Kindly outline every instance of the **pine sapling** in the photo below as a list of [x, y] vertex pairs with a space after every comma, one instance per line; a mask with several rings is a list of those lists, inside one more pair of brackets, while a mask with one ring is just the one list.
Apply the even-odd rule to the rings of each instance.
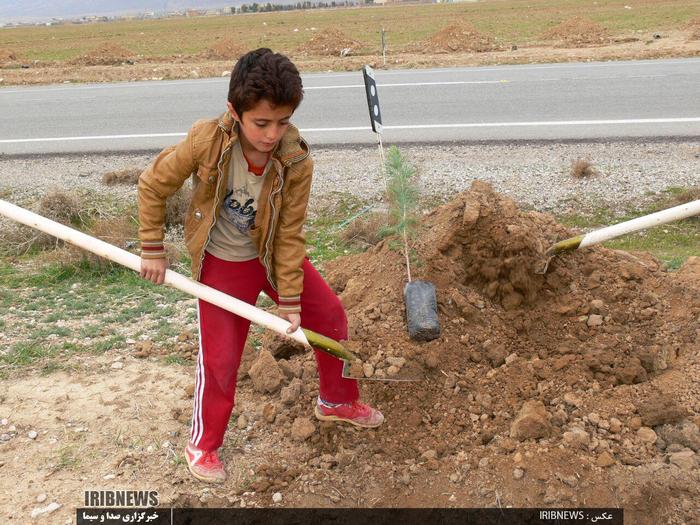
[[386, 233], [399, 235], [402, 239], [407, 271], [408, 282], [412, 282], [409, 252], [409, 238], [413, 236], [418, 222], [418, 214], [417, 209], [420, 192], [416, 186], [416, 169], [401, 153], [395, 145], [388, 150], [385, 163], [387, 188], [387, 195], [389, 207], [389, 225]]

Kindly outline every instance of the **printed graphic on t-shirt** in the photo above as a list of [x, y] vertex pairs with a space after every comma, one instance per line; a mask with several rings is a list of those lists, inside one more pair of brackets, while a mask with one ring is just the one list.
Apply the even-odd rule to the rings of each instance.
[[226, 194], [223, 205], [224, 217], [235, 226], [240, 233], [247, 234], [254, 223], [256, 214], [255, 204], [255, 200], [249, 192], [245, 184], [239, 187], [234, 188]]

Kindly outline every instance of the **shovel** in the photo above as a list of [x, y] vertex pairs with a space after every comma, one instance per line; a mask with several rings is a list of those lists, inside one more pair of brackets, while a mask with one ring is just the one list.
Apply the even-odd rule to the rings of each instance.
[[[307, 329], [300, 328], [290, 335], [285, 332], [291, 324], [279, 317], [191, 279], [171, 270], [166, 270], [165, 283], [181, 291], [215, 305], [298, 342], [308, 349], [315, 347], [331, 355], [344, 361], [343, 377], [351, 379], [398, 380], [393, 378], [365, 378], [361, 370], [361, 364], [358, 358], [337, 341]], [[140, 273], [141, 261], [139, 256], [98, 239], [0, 199], [0, 214], [23, 224], [37, 229]], [[360, 373], [353, 375], [359, 363]]]
[[571, 251], [601, 243], [626, 234], [672, 222], [700, 214], [700, 200], [696, 200], [681, 205], [607, 227], [560, 241], [551, 246], [545, 253], [546, 261], [541, 269], [535, 270], [536, 274], [545, 274], [553, 257], [561, 253]]

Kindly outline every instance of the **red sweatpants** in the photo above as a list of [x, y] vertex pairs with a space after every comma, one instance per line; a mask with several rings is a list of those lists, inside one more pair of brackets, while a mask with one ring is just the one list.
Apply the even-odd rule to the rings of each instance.
[[[220, 448], [233, 409], [238, 369], [251, 321], [200, 300], [198, 306], [200, 344], [196, 369], [194, 404], [191, 433], [191, 442], [198, 448], [209, 451]], [[337, 340], [347, 340], [347, 319], [342, 304], [307, 258], [302, 265], [304, 273], [303, 292], [301, 296], [301, 326]], [[228, 262], [205, 252], [200, 281], [205, 284], [250, 304], [255, 304], [260, 292], [264, 292], [277, 303], [279, 297], [267, 281], [264, 268], [258, 259], [242, 262]], [[315, 350], [320, 382], [320, 397], [325, 401], [336, 403], [352, 402], [359, 398], [358, 381], [342, 378], [342, 361], [319, 350]]]

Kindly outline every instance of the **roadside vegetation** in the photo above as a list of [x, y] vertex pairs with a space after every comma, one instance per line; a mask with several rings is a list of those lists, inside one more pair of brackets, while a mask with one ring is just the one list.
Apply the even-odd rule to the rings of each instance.
[[69, 61], [85, 55], [102, 45], [127, 49], [135, 55], [146, 58], [184, 57], [208, 54], [218, 42], [231, 38], [244, 48], [272, 46], [277, 50], [292, 55], [299, 54], [313, 35], [328, 29], [341, 28], [344, 33], [360, 43], [358, 54], [380, 54], [380, 32], [383, 27], [387, 32], [389, 49], [393, 54], [427, 39], [439, 31], [459, 20], [467, 21], [479, 31], [489, 35], [501, 44], [523, 46], [546, 42], [546, 33], [562, 22], [582, 15], [614, 34], [678, 30], [700, 15], [700, 8], [695, 0], [658, 1], [644, 0], [632, 3], [621, 0], [601, 0], [585, 5], [585, 13], [579, 0], [495, 0], [487, 2], [321, 9], [222, 16], [65, 25], [49, 27], [25, 27], [0, 30], [0, 47], [27, 61]]
[[[142, 279], [134, 272], [72, 247], [37, 236], [34, 230], [22, 228], [9, 235], [2, 236], [0, 265], [0, 308], [4, 313], [0, 325], [3, 347], [0, 357], [0, 377], [25, 369], [48, 373], [79, 368], [83, 358], [100, 355], [107, 351], [134, 352], [141, 357], [154, 357], [169, 365], [187, 365], [196, 351], [196, 300], [167, 286], [156, 286]], [[338, 257], [359, 253], [373, 246], [388, 234], [386, 211], [349, 194], [335, 193], [315, 208], [306, 229], [309, 258], [323, 271], [324, 264]], [[98, 216], [93, 213], [95, 202], [73, 194], [54, 192], [51, 199], [42, 199], [36, 211], [128, 249], [137, 250], [137, 227], [134, 207], [120, 208], [115, 202]], [[664, 262], [670, 270], [676, 269], [690, 256], [700, 252], [700, 218], [692, 218], [607, 242], [607, 247], [632, 251], [648, 251]], [[586, 231], [602, 227], [700, 198], [700, 189], [671, 187], [642, 209], [629, 209], [621, 213], [602, 207], [586, 214], [570, 214], [557, 217], [562, 224]], [[170, 236], [169, 248], [171, 268], [188, 275], [190, 262], [181, 241], [181, 206], [171, 203]], [[263, 332], [253, 326], [250, 341], [252, 346], [259, 347]], [[273, 309], [274, 305], [267, 297], [261, 297], [257, 306]], [[423, 208], [432, 208], [441, 203], [428, 199], [420, 202]], [[177, 196], [172, 203], [178, 203], [183, 197]]]

